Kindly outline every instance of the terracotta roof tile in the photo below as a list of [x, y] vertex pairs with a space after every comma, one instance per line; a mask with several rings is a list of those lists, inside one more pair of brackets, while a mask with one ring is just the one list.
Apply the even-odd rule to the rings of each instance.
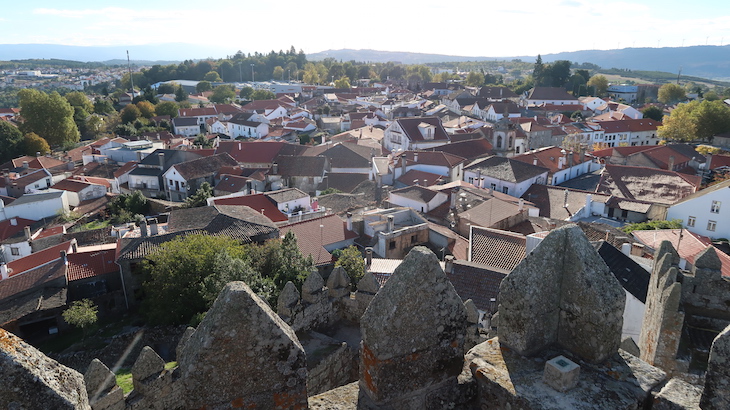
[[93, 252], [75, 253], [68, 255], [68, 278], [69, 282], [110, 273], [119, 272], [119, 266], [115, 262], [115, 255], [116, 249], [111, 250], [104, 250]]
[[447, 274], [447, 278], [450, 280], [456, 291], [463, 301], [470, 299], [475, 303], [477, 309], [490, 313], [495, 313], [497, 309], [498, 303], [499, 287], [503, 278], [506, 277], [508, 272], [490, 267], [481, 263], [462, 261], [454, 261], [452, 272]]
[[316, 266], [331, 263], [332, 257], [331, 253], [324, 247], [348, 240], [353, 240], [359, 236], [355, 232], [347, 230], [345, 222], [335, 215], [330, 215], [323, 217], [309, 220], [281, 227], [282, 238], [289, 231], [293, 232], [297, 238], [297, 243], [299, 248], [303, 255], [312, 255]]
[[526, 236], [512, 232], [494, 229], [472, 226], [471, 237], [471, 261], [481, 263], [493, 268], [501, 269], [509, 272], [520, 262], [526, 257]]
[[[693, 233], [685, 229], [664, 229], [658, 230], [632, 231], [632, 234], [636, 239], [645, 245], [655, 250], [658, 249], [661, 242], [665, 240], [670, 242], [681, 258], [694, 265], [696, 256], [705, 249], [712, 246], [712, 240], [708, 237]], [[722, 263], [722, 276], [730, 278], [730, 256], [720, 251], [715, 250]]]

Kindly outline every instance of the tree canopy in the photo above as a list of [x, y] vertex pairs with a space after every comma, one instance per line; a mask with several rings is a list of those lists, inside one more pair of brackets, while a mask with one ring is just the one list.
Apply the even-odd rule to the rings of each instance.
[[6, 121], [0, 121], [0, 163], [3, 163], [19, 155], [17, 155], [21, 148], [20, 145], [23, 139], [23, 133], [15, 126]]
[[652, 105], [641, 110], [642, 113], [645, 118], [649, 118], [659, 122], [663, 121], [664, 114], [662, 109], [656, 106]]
[[658, 96], [657, 100], [665, 104], [672, 104], [676, 103], [685, 99], [686, 97], [685, 89], [678, 85], [673, 83], [666, 83], [659, 88], [658, 92]]
[[83, 300], [74, 301], [69, 308], [65, 310], [62, 314], [63, 319], [70, 325], [78, 327], [82, 329], [85, 335], [88, 328], [97, 322], [97, 317], [98, 309], [92, 301], [88, 299], [81, 299]]
[[726, 132], [730, 131], [730, 108], [721, 101], [693, 101], [688, 103], [680, 104], [672, 111], [671, 115], [665, 118], [662, 126], [658, 127], [658, 133], [660, 137], [666, 140], [685, 141], [693, 141], [698, 140], [711, 141], [714, 136]]
[[25, 135], [20, 145], [21, 149], [19, 153], [26, 155], [37, 155], [39, 152], [41, 156], [50, 153], [51, 149], [47, 141], [41, 137], [36, 134], [31, 132]]
[[23, 133], [34, 133], [40, 136], [53, 146], [61, 146], [65, 144], [79, 142], [80, 134], [74, 119], [75, 110], [68, 101], [55, 91], [49, 94], [35, 89], [23, 89], [18, 92], [20, 108], [20, 114], [24, 120], [20, 128]]
[[288, 280], [293, 280], [299, 287], [312, 268], [311, 258], [304, 258], [298, 250], [295, 236], [289, 234], [282, 240], [271, 240], [262, 245], [243, 245], [231, 238], [195, 234], [179, 237], [161, 245], [157, 251], [149, 255], [142, 264], [145, 275], [143, 286], [146, 297], [142, 304], [142, 311], [151, 323], [187, 323], [196, 315], [206, 311], [226, 283], [235, 280], [243, 280], [261, 297], [273, 306], [280, 291]]
[[210, 101], [217, 103], [225, 103], [231, 100], [235, 99], [236, 95], [234, 90], [232, 86], [228, 85], [219, 85], [214, 88], [212, 94], [209, 98]]
[[205, 206], [207, 205], [207, 199], [213, 196], [213, 190], [208, 182], [203, 182], [200, 187], [195, 194], [185, 199], [185, 207], [190, 208]]
[[587, 81], [587, 86], [595, 88], [595, 96], [604, 96], [607, 90], [608, 86], [608, 81], [606, 77], [602, 75], [594, 75]]
[[168, 115], [172, 118], [177, 117], [179, 108], [178, 104], [172, 101], [160, 101], [155, 107], [155, 111], [157, 115]]
[[365, 273], [365, 262], [363, 256], [358, 248], [354, 246], [350, 246], [338, 252], [338, 258], [335, 265], [336, 267], [340, 266], [344, 268], [350, 278], [353, 285], [356, 285]]

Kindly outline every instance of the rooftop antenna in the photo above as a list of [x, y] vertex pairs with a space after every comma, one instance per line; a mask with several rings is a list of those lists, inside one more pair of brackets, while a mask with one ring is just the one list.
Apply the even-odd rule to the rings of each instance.
[[132, 99], [134, 99], [135, 95], [134, 96], [134, 91], [133, 78], [131, 70], [131, 65], [130, 61], [129, 54], [128, 50], [126, 50], [128, 62], [128, 70], [130, 77], [130, 81], [132, 92]]

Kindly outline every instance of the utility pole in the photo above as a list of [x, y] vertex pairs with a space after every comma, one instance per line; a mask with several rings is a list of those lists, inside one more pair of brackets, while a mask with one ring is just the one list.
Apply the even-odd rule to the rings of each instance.
[[132, 92], [132, 100], [134, 99], [135, 95], [134, 91], [133, 78], [131, 70], [131, 66], [128, 49], [126, 52], [127, 53], [128, 65], [128, 71], [130, 76], [130, 80]]
[[240, 61], [238, 62], [239, 68], [239, 72], [240, 80], [241, 84], [243, 82], [242, 79], [242, 61]]
[[250, 66], [251, 66], [252, 76], [252, 82], [256, 81], [254, 79], [254, 68], [255, 64], [253, 63], [251, 63]]

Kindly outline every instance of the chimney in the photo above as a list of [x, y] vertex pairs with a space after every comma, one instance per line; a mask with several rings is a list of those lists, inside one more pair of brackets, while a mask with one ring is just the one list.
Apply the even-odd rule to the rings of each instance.
[[261, 214], [264, 215], [265, 215], [265, 209], [262, 208], [261, 210]]
[[23, 169], [27, 169], [29, 168], [29, 164], [28, 161], [23, 161], [22, 163], [22, 167]]
[[148, 237], [147, 224], [146, 220], [142, 220], [139, 225], [140, 227], [140, 231], [141, 237]]
[[150, 235], [153, 236], [157, 235], [159, 233], [158, 226], [158, 220], [155, 218], [151, 218], [150, 221], [149, 228], [150, 226]]
[[454, 256], [452, 255], [448, 255], [444, 257], [445, 265], [444, 269], [445, 273], [449, 274], [453, 272], [453, 268]]
[[36, 153], [36, 157], [40, 157], [41, 155], [41, 154], [38, 150]]
[[139, 163], [141, 162], [143, 158], [142, 157], [142, 153], [141, 151], [137, 151], [136, 154], [137, 158], [137, 162]]
[[415, 186], [418, 186], [419, 184], [419, 179], [414, 179], [413, 182]]
[[481, 175], [481, 169], [478, 169], [477, 171], [477, 175], [475, 180], [476, 182], [476, 186], [480, 188], [483, 188], [482, 184]]
[[522, 212], [524, 209], [524, 199], [520, 198], [518, 204], [518, 212]]
[[164, 170], [165, 158], [165, 154], [163, 153], [158, 153], [158, 158], [159, 166], [161, 170]]
[[625, 255], [630, 256], [632, 247], [631, 243], [627, 242], [621, 245], [621, 252]]
[[0, 262], [0, 280], [3, 280], [8, 279], [9, 275], [9, 271], [7, 266], [6, 263], [2, 262], [1, 264]]
[[571, 151], [569, 152], [568, 161], [568, 167], [571, 168], [574, 164], [574, 155], [573, 151]]
[[278, 175], [279, 169], [278, 163], [277, 162], [273, 162], [272, 165], [272, 171], [273, 175]]
[[539, 159], [535, 158], [533, 160], [533, 165], [537, 166], [538, 164], [538, 160]]
[[669, 171], [673, 171], [675, 161], [675, 157], [670, 155], [668, 165], [668, 169]]
[[585, 215], [586, 217], [590, 217], [592, 212], [591, 210], [592, 208], [592, 196], [591, 194], [587, 194], [586, 196], [585, 211]]
[[69, 171], [74, 169], [74, 163], [69, 157], [69, 159], [66, 164], [66, 167]]
[[17, 226], [17, 219], [15, 218], [11, 218], [10, 221], [11, 226]]
[[31, 241], [32, 240], [32, 236], [30, 226], [26, 226], [25, 225], [24, 230], [25, 237], [27, 241]]
[[428, 180], [426, 179], [423, 180], [423, 185], [424, 187], [428, 187]]
[[392, 233], [394, 230], [394, 216], [392, 215], [388, 215], [387, 218], [387, 232]]
[[455, 208], [457, 203], [457, 196], [458, 190], [457, 188], [453, 188], [451, 192], [450, 199], [450, 208]]
[[352, 231], [352, 214], [351, 212], [347, 212], [346, 217], [346, 223], [347, 229], [348, 231]]
[[413, 159], [413, 160], [416, 164], [418, 161], [418, 152], [414, 152]]
[[71, 244], [72, 249], [72, 253], [78, 253], [78, 245], [76, 241], [77, 240], [73, 240]]
[[66, 251], [62, 250], [60, 252], [60, 257], [65, 265], [67, 265], [68, 264], [67, 253]]
[[240, 141], [238, 144], [238, 150], [241, 151], [242, 149], [242, 144]]
[[367, 247], [365, 248], [366, 258], [366, 267], [368, 268], [370, 267], [372, 263], [372, 259], [373, 249], [372, 247]]

